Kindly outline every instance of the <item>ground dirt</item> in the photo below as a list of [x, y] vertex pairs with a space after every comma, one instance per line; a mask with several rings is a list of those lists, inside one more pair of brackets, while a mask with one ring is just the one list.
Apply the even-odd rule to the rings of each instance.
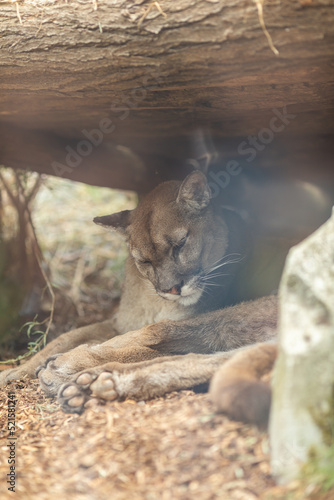
[[[110, 402], [87, 409], [82, 415], [69, 415], [62, 412], [54, 400], [47, 399], [41, 391], [36, 380], [24, 381], [9, 385], [1, 391], [0, 478], [0, 495], [2, 499], [10, 498], [48, 500], [58, 499], [127, 500], [147, 499], [158, 500], [190, 499], [263, 500], [285, 498], [286, 493], [290, 492], [289, 498], [295, 498], [296, 487], [282, 488], [276, 486], [270, 474], [268, 437], [253, 427], [230, 421], [224, 416], [216, 414], [208, 395], [185, 391], [147, 402]], [[8, 444], [15, 436], [16, 480], [15, 494], [7, 490], [6, 476], [9, 472], [8, 456], [9, 452]], [[15, 417], [16, 421], [15, 435], [10, 437], [7, 429], [8, 411], [8, 396], [11, 391], [15, 393], [16, 405]], [[307, 495], [307, 498], [330, 500], [330, 496]], [[299, 498], [306, 499], [306, 491]]]

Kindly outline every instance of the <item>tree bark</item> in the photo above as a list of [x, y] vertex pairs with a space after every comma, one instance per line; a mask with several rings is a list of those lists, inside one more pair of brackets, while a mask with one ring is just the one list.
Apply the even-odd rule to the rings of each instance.
[[[156, 5], [148, 1], [114, 0], [98, 0], [94, 11], [94, 2], [77, 0], [67, 3], [57, 0], [14, 2], [1, 2], [0, 33], [0, 59], [1, 71], [0, 116], [1, 120], [0, 161], [9, 166], [27, 166], [36, 170], [55, 174], [54, 161], [64, 164], [67, 153], [66, 147], [77, 148], [79, 142], [88, 138], [84, 131], [100, 130], [104, 119], [113, 121], [109, 132], [103, 132], [103, 141], [81, 160], [80, 168], [64, 171], [64, 176], [97, 184], [139, 188], [182, 172], [182, 161], [193, 153], [191, 133], [199, 128], [211, 131], [218, 149], [222, 149], [227, 157], [237, 154], [237, 147], [243, 139], [266, 128], [273, 117], [272, 109], [286, 107], [296, 117], [259, 159], [260, 163], [280, 165], [282, 147], [289, 159], [286, 169], [316, 162], [323, 136], [330, 136], [334, 130], [332, 90], [334, 21], [334, 7], [331, 1], [301, 0], [269, 0], [264, 3], [264, 20], [279, 55], [274, 54], [260, 24], [256, 3], [251, 0], [162, 0]], [[117, 144], [128, 147], [142, 158], [146, 167], [137, 169], [137, 179], [132, 179], [134, 172], [123, 164], [129, 164], [116, 150]], [[332, 153], [329, 140], [325, 140], [324, 163], [329, 163]], [[306, 154], [299, 152], [302, 142], [306, 144]]]

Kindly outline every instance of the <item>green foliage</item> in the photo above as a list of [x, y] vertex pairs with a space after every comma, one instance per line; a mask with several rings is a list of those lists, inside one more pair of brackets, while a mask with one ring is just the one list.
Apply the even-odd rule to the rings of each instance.
[[311, 483], [317, 485], [324, 492], [334, 489], [334, 442], [329, 448], [324, 446], [320, 453], [311, 453], [310, 459], [303, 468], [302, 475], [302, 480], [309, 484]]
[[16, 363], [33, 355], [38, 352], [46, 345], [47, 335], [46, 330], [35, 329], [45, 324], [49, 319], [49, 318], [41, 322], [37, 321], [37, 317], [35, 317], [34, 320], [26, 323], [21, 327], [20, 332], [21, 332], [25, 329], [27, 329], [26, 333], [29, 339], [33, 336], [39, 336], [35, 339], [29, 341], [27, 345], [28, 351], [14, 359], [4, 361], [0, 361], [0, 364], [12, 364]]

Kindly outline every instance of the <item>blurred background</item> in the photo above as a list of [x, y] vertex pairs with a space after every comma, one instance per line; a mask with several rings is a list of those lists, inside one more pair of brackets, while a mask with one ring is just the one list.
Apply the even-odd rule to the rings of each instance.
[[[35, 343], [46, 330], [52, 310], [53, 316], [48, 334], [49, 338], [75, 327], [103, 320], [111, 315], [113, 307], [120, 295], [126, 252], [125, 244], [120, 236], [95, 225], [91, 220], [96, 216], [133, 208], [137, 202], [137, 196], [132, 192], [90, 186], [82, 183], [31, 172], [14, 171], [9, 168], [1, 167], [0, 172], [0, 335], [2, 357], [7, 359], [26, 350], [27, 342]], [[54, 301], [49, 289], [51, 285], [54, 295]], [[27, 332], [31, 334], [28, 340]]]

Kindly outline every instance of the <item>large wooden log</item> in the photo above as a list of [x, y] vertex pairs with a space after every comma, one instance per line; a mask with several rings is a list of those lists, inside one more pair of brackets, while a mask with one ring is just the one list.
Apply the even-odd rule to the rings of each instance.
[[[331, 136], [334, 132], [332, 79], [333, 73], [334, 6], [330, 0], [282, 0], [269, 0], [264, 3], [264, 20], [279, 55], [274, 54], [260, 24], [256, 3], [251, 0], [162, 0], [154, 5], [150, 1], [114, 0], [73, 0], [68, 3], [57, 0], [25, 0], [14, 3], [1, 1], [0, 34], [0, 116], [1, 122], [0, 161], [9, 166], [30, 168], [49, 173], [57, 173], [54, 162], [67, 166], [60, 175], [96, 184], [138, 188], [175, 175], [184, 159], [193, 154], [190, 137], [193, 130], [203, 128], [211, 132], [219, 149], [228, 157], [239, 155], [238, 147], [242, 141], [268, 127], [273, 116], [273, 107], [296, 116], [257, 158], [258, 164], [282, 166], [282, 150], [286, 159], [285, 168], [301, 169], [319, 162], [319, 153], [325, 170], [332, 157]], [[80, 141], [87, 140], [87, 132], [103, 127], [103, 141], [87, 155], [81, 154], [80, 168], [73, 168], [65, 163], [69, 147], [77, 151]], [[143, 159], [146, 169], [140, 162], [136, 163], [134, 178], [127, 153], [120, 155], [117, 145], [129, 147]]]

